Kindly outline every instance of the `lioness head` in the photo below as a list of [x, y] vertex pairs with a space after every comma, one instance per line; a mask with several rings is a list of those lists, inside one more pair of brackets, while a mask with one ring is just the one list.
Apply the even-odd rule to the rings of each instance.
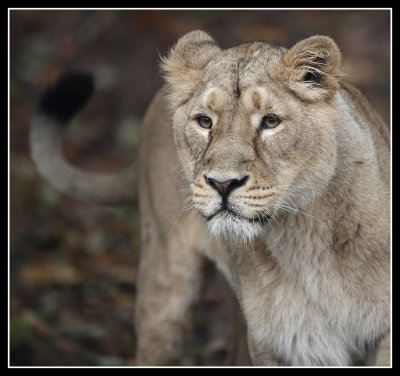
[[335, 43], [329, 37], [315, 36], [301, 41], [289, 49], [263, 42], [246, 43], [223, 51], [207, 33], [200, 31], [192, 31], [181, 38], [161, 63], [169, 90], [170, 107], [173, 113], [174, 135], [185, 173], [191, 184], [191, 190], [194, 207], [206, 220], [212, 233], [238, 237], [250, 240], [259, 234], [263, 227], [277, 222], [280, 216], [305, 209], [324, 188], [333, 174], [336, 164], [335, 124], [338, 118], [333, 102], [338, 83], [341, 55]]

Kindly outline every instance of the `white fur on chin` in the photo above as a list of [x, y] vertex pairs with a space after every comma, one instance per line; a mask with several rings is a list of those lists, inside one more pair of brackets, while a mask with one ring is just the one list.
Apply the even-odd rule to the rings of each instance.
[[208, 228], [212, 236], [219, 238], [224, 238], [225, 240], [236, 241], [240, 241], [244, 243], [253, 241], [262, 231], [262, 225], [258, 223], [251, 222], [243, 218], [237, 216], [232, 213], [224, 211], [224, 212], [217, 214], [213, 217], [207, 222]]

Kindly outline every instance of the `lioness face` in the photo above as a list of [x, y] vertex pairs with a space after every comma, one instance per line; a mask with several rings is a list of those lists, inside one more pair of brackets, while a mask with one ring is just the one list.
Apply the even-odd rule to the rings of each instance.
[[[264, 227], [278, 222], [281, 216], [294, 211], [303, 211], [322, 190], [334, 172], [336, 159], [335, 134], [336, 114], [331, 103], [334, 90], [319, 91], [319, 97], [311, 91], [321, 90], [319, 82], [310, 83], [311, 76], [302, 78], [297, 89], [290, 85], [295, 67], [284, 65], [288, 50], [265, 43], [256, 42], [231, 49], [216, 52], [203, 68], [190, 94], [174, 110], [173, 120], [175, 137], [182, 162], [191, 187], [191, 195], [195, 209], [206, 220], [212, 234], [250, 240], [259, 234]], [[300, 88], [307, 97], [294, 91]]]

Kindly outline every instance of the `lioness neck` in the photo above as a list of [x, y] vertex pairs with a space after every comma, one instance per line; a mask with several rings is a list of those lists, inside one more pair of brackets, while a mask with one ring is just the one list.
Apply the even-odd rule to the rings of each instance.
[[[351, 103], [346, 103], [340, 90], [335, 96], [334, 103], [340, 116], [336, 130], [337, 158], [335, 172], [323, 192], [307, 206], [280, 217], [266, 226], [262, 239], [266, 250], [281, 268], [293, 273], [297, 271], [303, 275], [319, 273], [324, 270], [341, 270], [339, 278], [348, 278], [343, 271], [350, 260], [358, 259], [359, 271], [378, 266], [374, 263], [388, 257], [376, 258], [376, 253], [389, 254], [389, 240], [386, 236], [376, 241], [375, 233], [384, 233], [385, 224], [390, 216], [389, 208], [383, 204], [389, 196], [389, 191], [381, 176], [382, 172], [378, 169], [377, 156], [370, 150], [374, 150], [372, 137], [354, 117]], [[377, 187], [381, 197], [372, 203], [370, 197], [375, 196]], [[369, 239], [369, 247], [360, 247], [361, 240]], [[354, 279], [354, 272], [352, 271], [349, 278]], [[364, 173], [367, 168], [368, 174]]]

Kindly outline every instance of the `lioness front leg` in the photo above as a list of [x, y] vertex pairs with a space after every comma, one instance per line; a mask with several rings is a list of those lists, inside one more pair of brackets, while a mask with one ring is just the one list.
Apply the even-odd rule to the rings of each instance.
[[255, 343], [254, 339], [249, 337], [248, 340], [249, 346], [249, 350], [251, 358], [253, 365], [258, 366], [271, 366], [269, 367], [278, 366], [284, 366], [285, 364], [275, 355], [271, 349], [265, 346], [260, 346]]
[[135, 324], [138, 337], [137, 360], [137, 365], [179, 365], [181, 361], [184, 340], [190, 328], [193, 309], [198, 301], [200, 294], [200, 289], [203, 267], [203, 258], [194, 252], [188, 244], [184, 244], [182, 237], [176, 236], [164, 242], [153, 233], [142, 246], [137, 285], [137, 296], [135, 316]]
[[376, 365], [379, 366], [390, 366], [391, 364], [391, 357], [390, 353], [391, 348], [390, 339], [390, 331], [387, 332], [387, 333], [381, 340], [377, 346], [377, 350]]
[[375, 342], [374, 346], [368, 347], [367, 349], [367, 353], [366, 366], [382, 366], [387, 367], [391, 366], [391, 358], [390, 329], [385, 335]]

